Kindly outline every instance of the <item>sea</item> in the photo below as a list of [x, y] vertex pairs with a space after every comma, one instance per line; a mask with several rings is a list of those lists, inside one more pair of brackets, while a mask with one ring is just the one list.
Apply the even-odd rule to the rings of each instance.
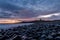
[[32, 23], [21, 23], [17, 24], [0, 24], [0, 29], [7, 29], [20, 26], [27, 25], [34, 24]]

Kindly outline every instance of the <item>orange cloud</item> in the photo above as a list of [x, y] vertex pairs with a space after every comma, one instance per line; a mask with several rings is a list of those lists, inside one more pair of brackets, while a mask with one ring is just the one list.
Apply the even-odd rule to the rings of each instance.
[[10, 24], [14, 23], [23, 22], [17, 19], [0, 19], [0, 24]]
[[37, 20], [38, 19], [32, 18], [27, 18], [23, 19], [17, 18], [0, 18], [0, 24], [11, 24], [20, 22], [25, 21], [25, 22]]

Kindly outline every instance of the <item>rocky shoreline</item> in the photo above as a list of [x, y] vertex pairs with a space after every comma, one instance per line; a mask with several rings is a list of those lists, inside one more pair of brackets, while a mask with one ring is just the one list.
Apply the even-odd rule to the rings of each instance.
[[60, 26], [58, 25], [57, 27], [56, 24], [49, 25], [45, 23], [36, 23], [34, 24], [28, 25], [20, 26], [12, 28], [5, 30], [1, 29], [0, 32], [0, 40], [60, 40]]

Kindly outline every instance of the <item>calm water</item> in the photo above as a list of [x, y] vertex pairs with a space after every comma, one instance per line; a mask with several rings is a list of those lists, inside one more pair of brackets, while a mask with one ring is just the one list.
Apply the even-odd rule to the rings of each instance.
[[22, 23], [20, 24], [0, 24], [0, 29], [8, 29], [14, 27], [16, 27], [24, 25], [29, 25], [34, 23]]

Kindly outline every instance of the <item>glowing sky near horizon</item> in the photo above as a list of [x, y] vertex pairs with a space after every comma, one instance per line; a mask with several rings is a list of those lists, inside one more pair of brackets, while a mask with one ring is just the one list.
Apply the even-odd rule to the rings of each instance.
[[11, 24], [15, 23], [22, 22], [21, 20], [17, 19], [0, 19], [0, 24]]
[[[21, 18], [19, 19], [25, 18], [37, 18], [48, 19], [52, 19], [57, 20], [55, 19], [59, 20], [60, 18], [60, 0], [0, 0], [0, 18]], [[29, 19], [27, 19], [27, 20], [28, 20]], [[32, 20], [33, 20], [34, 19], [32, 19]]]

